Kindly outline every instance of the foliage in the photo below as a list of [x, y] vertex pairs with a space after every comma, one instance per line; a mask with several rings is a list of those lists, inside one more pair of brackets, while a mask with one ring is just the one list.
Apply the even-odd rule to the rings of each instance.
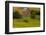
[[[37, 17], [38, 16], [40, 16], [40, 11], [38, 11], [32, 10], [30, 14], [30, 18], [34, 18], [33, 19]], [[37, 15], [37, 16], [36, 17], [36, 15]]]
[[30, 14], [30, 17], [34, 19], [36, 14], [34, 10], [32, 10]]
[[22, 17], [18, 12], [13, 12], [13, 18], [14, 18], [18, 19]]

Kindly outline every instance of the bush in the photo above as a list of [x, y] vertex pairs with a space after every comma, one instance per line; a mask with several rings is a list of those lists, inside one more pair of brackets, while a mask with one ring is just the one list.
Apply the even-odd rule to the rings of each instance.
[[18, 19], [22, 17], [18, 12], [13, 12], [13, 18], [14, 18]]

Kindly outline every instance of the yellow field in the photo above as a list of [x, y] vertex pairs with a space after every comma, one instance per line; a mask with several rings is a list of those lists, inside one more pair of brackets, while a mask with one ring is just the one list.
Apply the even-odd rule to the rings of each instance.
[[[38, 19], [34, 19], [28, 18], [25, 18], [21, 19], [13, 19], [13, 28], [19, 28], [30, 27], [40, 27], [40, 20]], [[24, 20], [27, 20], [29, 22], [24, 22]]]

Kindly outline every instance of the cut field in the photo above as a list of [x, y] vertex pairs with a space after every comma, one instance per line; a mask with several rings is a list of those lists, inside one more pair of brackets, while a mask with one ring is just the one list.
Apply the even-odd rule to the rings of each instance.
[[[40, 27], [40, 20], [38, 19], [34, 19], [28, 18], [25, 18], [21, 19], [13, 19], [13, 28], [19, 28], [30, 27]], [[28, 22], [23, 21], [26, 20]]]

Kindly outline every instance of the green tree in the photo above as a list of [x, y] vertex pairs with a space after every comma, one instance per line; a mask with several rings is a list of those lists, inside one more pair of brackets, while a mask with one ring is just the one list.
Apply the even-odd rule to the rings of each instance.
[[22, 18], [22, 16], [18, 13], [20, 12], [13, 12], [13, 18], [20, 19], [18, 18]]
[[33, 18], [34, 20], [36, 13], [33, 9], [30, 14], [30, 18]]

